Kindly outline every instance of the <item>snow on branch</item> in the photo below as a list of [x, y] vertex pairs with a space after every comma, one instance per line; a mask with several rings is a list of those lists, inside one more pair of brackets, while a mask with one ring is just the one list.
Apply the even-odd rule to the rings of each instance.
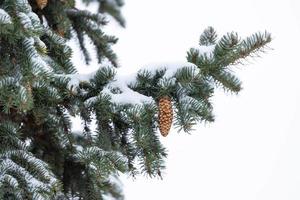
[[0, 24], [8, 24], [12, 23], [10, 15], [4, 10], [2, 9], [0, 9]]
[[[38, 72], [44, 71], [45, 72], [52, 72], [53, 70], [44, 60], [42, 56], [38, 53], [34, 45], [35, 43], [34, 38], [30, 37], [31, 38], [26, 38], [23, 40], [23, 44], [25, 48], [26, 53], [27, 53], [31, 63], [34, 68], [35, 71]], [[41, 46], [41, 43], [40, 44]]]
[[191, 48], [194, 49], [198, 51], [199, 52], [199, 56], [204, 56], [208, 58], [212, 59], [214, 55], [213, 56], [215, 49], [216, 45], [214, 44], [210, 45], [200, 45], [199, 47], [195, 47]]
[[18, 12], [17, 14], [19, 18], [21, 23], [25, 29], [34, 30], [34, 28], [32, 24], [32, 22], [29, 16], [22, 12]]
[[173, 77], [176, 73], [179, 70], [186, 67], [190, 67], [195, 69], [196, 70], [197, 70], [197, 66], [195, 64], [188, 62], [184, 62], [181, 61], [177, 62], [166, 62], [150, 63], [144, 66], [138, 70], [138, 73], [143, 71], [147, 71], [152, 73], [153, 74], [158, 71], [166, 70], [165, 71], [163, 78], [164, 78], [168, 79]]
[[[113, 103], [120, 104], [142, 104], [146, 103], [146, 104], [154, 102], [152, 98], [141, 94], [135, 91], [128, 87], [128, 86], [134, 82], [136, 77], [136, 72], [135, 74], [125, 75], [127, 76], [117, 73], [114, 81], [110, 83], [103, 89], [102, 93], [110, 96]], [[118, 93], [113, 93], [112, 90], [116, 90], [116, 89], [121, 91]]]
[[69, 78], [68, 87], [70, 89], [76, 87], [78, 87], [81, 82], [89, 82], [89, 80], [93, 78], [95, 75], [97, 71], [97, 70], [90, 73], [86, 74], [78, 74], [80, 73], [75, 74], [65, 75], [65, 77]]
[[[174, 62], [172, 63], [156, 63], [148, 64], [136, 70], [136, 72], [126, 75], [118, 69], [112, 69], [115, 73], [113, 80], [108, 83], [99, 94], [110, 96], [112, 103], [119, 104], [129, 104], [136, 105], [149, 104], [154, 103], [154, 99], [152, 97], [141, 94], [137, 92], [130, 88], [130, 85], [135, 85], [138, 74], [146, 71], [151, 73], [153, 76], [157, 72], [165, 72], [161, 79], [173, 79], [175, 75], [180, 69], [187, 68], [193, 68], [193, 70], [199, 70], [195, 64], [187, 62]], [[88, 82], [95, 77], [98, 70], [87, 74], [76, 74], [66, 75], [69, 79], [69, 83], [68, 88], [77, 88], [81, 82]], [[92, 97], [87, 100], [86, 103], [91, 103], [97, 100], [97, 97]]]
[[29, 173], [28, 172], [26, 169], [16, 164], [16, 163], [9, 159], [4, 159], [1, 164], [3, 168], [4, 171], [13, 171], [22, 176], [26, 182], [26, 183], [29, 187], [29, 189], [33, 191], [38, 188], [40, 188], [46, 191], [48, 190], [48, 186], [42, 182], [38, 180]]

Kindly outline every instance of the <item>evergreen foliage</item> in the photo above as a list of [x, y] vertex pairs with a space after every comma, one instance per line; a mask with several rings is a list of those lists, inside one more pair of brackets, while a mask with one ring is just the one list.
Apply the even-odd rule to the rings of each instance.
[[[188, 62], [172, 66], [165, 64], [153, 68], [143, 68], [131, 76], [129, 81], [118, 73], [117, 55], [111, 50], [111, 45], [117, 43], [117, 38], [105, 34], [102, 29], [108, 23], [107, 15], [111, 16], [122, 26], [126, 26], [120, 10], [123, 4], [122, 0], [97, 0], [99, 7], [99, 13], [92, 13], [86, 10], [76, 9], [74, 0], [54, 1], [48, 0], [46, 7], [41, 9], [34, 0], [0, 0], [0, 145], [0, 199], [8, 200], [19, 199], [37, 200], [44, 199], [74, 199], [93, 200], [104, 199], [108, 195], [116, 199], [123, 199], [117, 176], [120, 172], [132, 175], [145, 174], [151, 177], [161, 176], [161, 172], [165, 168], [164, 159], [167, 155], [166, 150], [160, 143], [158, 129], [158, 114], [157, 101], [164, 96], [170, 97], [173, 103], [175, 114], [174, 124], [180, 130], [189, 132], [196, 123], [214, 121], [211, 99], [216, 88], [220, 87], [229, 92], [238, 93], [241, 89], [241, 82], [233, 73], [230, 67], [242, 63], [248, 57], [254, 56], [263, 51], [271, 40], [270, 33], [256, 33], [245, 39], [241, 39], [236, 33], [229, 33], [219, 38], [212, 27], [207, 28], [200, 37], [199, 47], [188, 50], [186, 58]], [[96, 72], [85, 75], [78, 74], [71, 60], [72, 51], [66, 42], [75, 36], [78, 40], [79, 46], [88, 64], [91, 59], [85, 44], [85, 36], [91, 40], [96, 50], [100, 68]], [[80, 133], [72, 131], [71, 119], [79, 115], [83, 122], [83, 128]], [[94, 119], [96, 123], [96, 130], [92, 130], [91, 123]], [[93, 0], [82, 0], [89, 5]], [[134, 94], [135, 100], [127, 98]]]

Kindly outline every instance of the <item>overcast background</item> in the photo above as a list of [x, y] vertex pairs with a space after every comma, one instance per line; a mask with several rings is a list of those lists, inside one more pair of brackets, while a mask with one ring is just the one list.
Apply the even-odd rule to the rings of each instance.
[[[165, 199], [182, 200], [300, 200], [300, 83], [299, 76], [300, 40], [300, 0], [160, 0], [125, 0], [126, 6], [122, 9], [127, 22], [127, 28], [123, 29], [113, 22], [106, 28], [107, 32], [119, 37], [119, 42], [114, 48], [119, 57], [124, 73], [133, 71], [144, 63], [185, 60], [186, 52], [189, 48], [198, 44], [199, 36], [207, 26], [213, 26], [220, 36], [229, 31], [236, 31], [243, 37], [255, 32], [267, 30], [272, 33], [274, 41], [270, 45], [274, 50], [261, 54], [262, 58], [250, 59], [250, 64], [233, 68], [242, 81], [244, 90], [237, 96], [224, 94], [222, 90], [218, 90], [214, 98], [214, 110], [216, 117], [216, 122], [212, 124], [200, 124], [191, 135], [173, 130], [168, 137], [160, 139], [168, 149], [169, 156], [166, 163], [167, 167], [163, 180], [140, 177], [135, 180], [130, 178], [122, 177], [125, 196], [127, 200], [161, 200]], [[74, 60], [78, 65], [81, 72], [88, 72], [98, 67], [95, 63], [88, 67], [84, 66], [81, 54], [75, 48]], [[88, 8], [92, 10], [98, 9], [93, 5]]]

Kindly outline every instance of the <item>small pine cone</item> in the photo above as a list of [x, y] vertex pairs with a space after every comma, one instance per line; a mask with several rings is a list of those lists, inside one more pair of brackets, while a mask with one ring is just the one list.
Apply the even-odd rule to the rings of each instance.
[[40, 10], [41, 8], [41, 10], [47, 6], [48, 0], [36, 0], [37, 5]]
[[56, 33], [62, 37], [64, 37], [65, 33], [64, 30], [60, 29], [59, 29], [55, 32], [58, 32]]
[[162, 136], [166, 137], [168, 134], [171, 127], [173, 118], [173, 114], [172, 103], [170, 97], [166, 96], [160, 98], [158, 103], [159, 111], [159, 128]]

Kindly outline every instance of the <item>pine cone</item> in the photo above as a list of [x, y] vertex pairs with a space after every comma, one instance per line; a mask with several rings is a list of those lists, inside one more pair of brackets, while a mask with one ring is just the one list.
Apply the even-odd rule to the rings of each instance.
[[62, 37], [64, 37], [65, 33], [64, 30], [60, 29], [59, 29], [55, 31], [58, 32], [56, 33]]
[[165, 96], [161, 98], [160, 97], [158, 105], [159, 109], [159, 128], [162, 136], [166, 137], [168, 134], [170, 130], [172, 123], [173, 118], [173, 114], [172, 103], [170, 97], [166, 96]]
[[41, 8], [41, 10], [47, 6], [48, 0], [36, 0], [37, 5], [40, 10]]

